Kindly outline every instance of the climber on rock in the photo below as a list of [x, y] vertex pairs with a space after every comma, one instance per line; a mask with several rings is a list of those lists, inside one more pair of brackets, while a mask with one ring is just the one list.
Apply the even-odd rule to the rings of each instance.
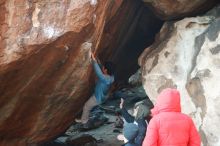
[[82, 115], [80, 119], [76, 119], [74, 120], [78, 123], [86, 124], [88, 122], [89, 118], [90, 110], [91, 112], [92, 108], [98, 105], [104, 103], [107, 98], [107, 94], [109, 90], [111, 85], [114, 81], [114, 71], [115, 67], [113, 63], [108, 61], [106, 61], [102, 67], [100, 67], [93, 53], [92, 52], [91, 56], [93, 67], [96, 75], [98, 79], [96, 83], [96, 84], [93, 95], [90, 97], [84, 105]]

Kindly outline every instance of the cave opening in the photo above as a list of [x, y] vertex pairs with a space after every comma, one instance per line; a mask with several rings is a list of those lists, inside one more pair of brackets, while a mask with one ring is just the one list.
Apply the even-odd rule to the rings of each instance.
[[[116, 50], [111, 57], [112, 61], [116, 64], [116, 81], [125, 84], [128, 82], [128, 78], [137, 71], [139, 67], [138, 62], [138, 58], [143, 51], [154, 42], [155, 36], [160, 30], [161, 26], [162, 28], [163, 21], [156, 17], [154, 13], [141, 1], [134, 1], [130, 0], [128, 1], [124, 1], [121, 6], [120, 10], [116, 13], [114, 18], [107, 23], [104, 31], [106, 34], [110, 34], [114, 36], [114, 40], [111, 45], [111, 38], [110, 40], [110, 44], [101, 51], [99, 55], [101, 59], [108, 58], [107, 56], [106, 50]], [[120, 26], [115, 31], [114, 27], [116, 26]]]

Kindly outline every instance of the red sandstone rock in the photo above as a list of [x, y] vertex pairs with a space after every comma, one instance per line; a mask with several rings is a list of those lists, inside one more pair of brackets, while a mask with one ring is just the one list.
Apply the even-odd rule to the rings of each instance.
[[178, 0], [142, 0], [147, 4], [145, 5], [150, 6], [157, 16], [158, 15], [161, 19], [166, 20], [168, 20], [182, 18], [186, 16], [192, 16], [200, 13], [205, 12], [209, 9], [213, 7], [218, 1], [218, 0]]
[[112, 8], [111, 16], [112, 18], [122, 3], [115, 3], [111, 1], [81, 0], [76, 0], [72, 1], [66, 0], [54, 0], [53, 2], [45, 1], [12, 0], [12, 1], [4, 0], [0, 2], [0, 81], [0, 114], [0, 146], [23, 146], [48, 140], [63, 132], [71, 123], [74, 117], [80, 110], [83, 104], [92, 91], [90, 89], [94, 83], [92, 75], [92, 68], [90, 64], [90, 54], [91, 50], [99, 51], [98, 45], [100, 41], [106, 21], [110, 18], [109, 9]]

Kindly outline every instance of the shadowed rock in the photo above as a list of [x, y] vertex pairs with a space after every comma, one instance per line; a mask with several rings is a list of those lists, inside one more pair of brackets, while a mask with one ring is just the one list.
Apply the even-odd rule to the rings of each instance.
[[168, 20], [177, 19], [185, 17], [194, 16], [205, 12], [210, 9], [220, 1], [216, 0], [176, 0], [141, 0], [145, 2], [145, 4], [151, 8], [157, 16], [164, 20]]

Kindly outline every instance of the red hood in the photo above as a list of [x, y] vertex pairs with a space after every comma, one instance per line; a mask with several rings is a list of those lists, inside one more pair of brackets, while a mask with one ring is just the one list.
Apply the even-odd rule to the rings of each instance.
[[177, 89], [173, 89], [167, 88], [168, 89], [164, 89], [158, 96], [157, 99], [156, 104], [152, 110], [151, 109], [152, 115], [155, 115], [162, 112], [181, 112], [180, 101], [180, 94], [178, 90]]

